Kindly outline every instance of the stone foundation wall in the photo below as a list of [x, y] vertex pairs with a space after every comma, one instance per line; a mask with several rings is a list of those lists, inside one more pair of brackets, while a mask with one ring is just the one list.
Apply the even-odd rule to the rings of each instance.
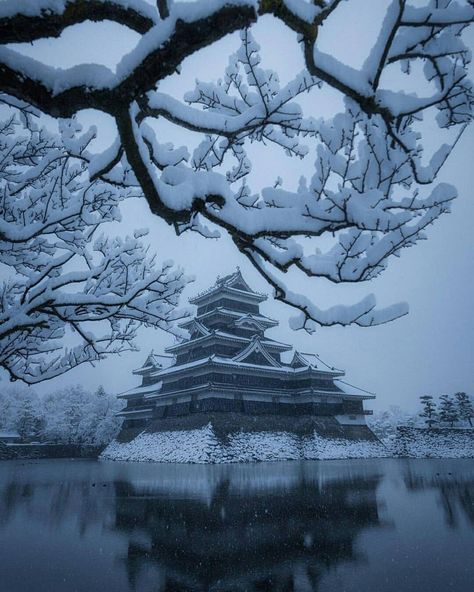
[[97, 458], [102, 451], [104, 446], [86, 446], [70, 444], [47, 444], [43, 445], [19, 444], [13, 444], [3, 447], [7, 449], [9, 456], [4, 458], [31, 459], [62, 458]]
[[216, 437], [223, 442], [227, 441], [229, 434], [240, 432], [286, 432], [301, 436], [307, 436], [315, 432], [325, 438], [341, 438], [345, 439], [379, 441], [367, 425], [341, 425], [334, 416], [290, 416], [269, 414], [265, 415], [254, 415], [230, 412], [214, 412], [212, 413], [195, 413], [180, 417], [170, 417], [152, 420], [140, 428], [123, 429], [117, 439], [120, 443], [130, 441], [143, 431], [150, 433], [169, 431], [183, 431], [200, 429], [211, 423]]
[[4, 443], [0, 442], [0, 460], [8, 460], [16, 458], [16, 455], [10, 447], [5, 445]]
[[150, 425], [148, 429], [127, 442], [114, 441], [105, 449], [100, 458], [108, 460], [163, 462], [204, 463], [219, 463], [273, 461], [307, 459], [368, 458], [376, 458], [388, 456], [388, 452], [384, 445], [377, 440], [369, 430], [365, 435], [371, 438], [325, 437], [315, 430], [299, 434], [294, 432], [273, 430], [246, 430], [242, 427], [239, 431], [227, 432], [225, 438], [216, 431], [214, 424], [209, 419], [206, 425], [187, 430], [179, 429], [164, 430], [162, 425], [156, 426]]
[[474, 429], [442, 428], [428, 428], [399, 427], [392, 446], [393, 454], [397, 456], [413, 458], [474, 458]]

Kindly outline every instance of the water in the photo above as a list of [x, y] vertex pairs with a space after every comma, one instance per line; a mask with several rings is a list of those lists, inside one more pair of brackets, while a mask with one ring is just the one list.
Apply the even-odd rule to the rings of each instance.
[[247, 465], [201, 466], [112, 463], [86, 460], [0, 461], [0, 592], [194, 592], [200, 591], [311, 592], [472, 592], [474, 588], [474, 460], [392, 460], [301, 462]]

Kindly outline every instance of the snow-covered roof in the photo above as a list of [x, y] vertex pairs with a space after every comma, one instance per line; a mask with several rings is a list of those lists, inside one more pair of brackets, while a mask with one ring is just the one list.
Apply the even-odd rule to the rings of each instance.
[[206, 290], [189, 299], [189, 303], [196, 304], [211, 295], [224, 289], [233, 291], [237, 294], [239, 293], [243, 295], [251, 296], [256, 300], [261, 301], [266, 300], [267, 296], [264, 294], [259, 293], [252, 290], [244, 279], [238, 267], [235, 272], [227, 275], [221, 278], [218, 277], [215, 284]]
[[235, 325], [239, 327], [246, 327], [244, 326], [256, 327], [258, 330], [263, 331], [265, 330], [265, 325], [259, 320], [250, 314], [246, 314], [246, 315], [239, 318], [235, 321]]
[[161, 390], [162, 383], [161, 381], [151, 385], [135, 387], [117, 395], [120, 398], [132, 398], [136, 396], [144, 396], [155, 393]]
[[132, 371], [133, 374], [139, 375], [146, 374], [153, 370], [164, 368], [168, 367], [173, 364], [174, 360], [174, 356], [167, 356], [163, 354], [155, 354], [153, 349], [148, 356], [143, 366]]
[[335, 379], [334, 384], [343, 391], [343, 393], [349, 396], [355, 396], [360, 397], [362, 396], [367, 399], [372, 399], [376, 397], [375, 393], [368, 391], [346, 382], [346, 381], [339, 379]]
[[[194, 347], [195, 344], [204, 342], [215, 337], [240, 344], [246, 344], [251, 343], [253, 337], [245, 337], [218, 330], [211, 330], [205, 335], [170, 346], [164, 351], [171, 352], [177, 352], [184, 349], [185, 350]], [[261, 343], [268, 347], [282, 351], [287, 351], [291, 349], [291, 345], [276, 341], [269, 338], [261, 338]]]
[[3, 438], [21, 438], [20, 434], [16, 431], [12, 430], [0, 430], [0, 439]]
[[308, 367], [333, 374], [343, 375], [344, 371], [336, 368], [323, 361], [318, 354], [303, 353], [295, 350], [291, 360], [285, 360], [286, 363], [293, 368]]
[[204, 336], [209, 335], [211, 331], [202, 323], [197, 319], [195, 317], [190, 324], [189, 326], [189, 330], [190, 332], [194, 330], [195, 330]]
[[[272, 339], [267, 337], [262, 337], [264, 338], [260, 338], [260, 342], [266, 346], [275, 348], [282, 351], [289, 351], [292, 347], [291, 345], [281, 342]], [[251, 341], [251, 338], [233, 335], [233, 334], [221, 331], [216, 331], [216, 335], [217, 334], [224, 337], [231, 337], [235, 340], [242, 342], [244, 341], [249, 342]]]
[[[260, 314], [255, 314], [249, 313], [244, 315], [240, 312], [220, 306], [199, 315], [196, 320], [200, 320], [218, 314], [229, 317], [229, 316], [236, 320], [242, 319], [251, 318], [263, 324], [267, 327], [277, 326], [279, 322], [264, 315]], [[194, 319], [191, 319], [179, 324], [179, 327], [186, 328], [193, 324]]]
[[254, 336], [254, 337], [245, 349], [240, 352], [231, 359], [235, 362], [241, 362], [246, 360], [250, 355], [254, 353], [261, 354], [263, 358], [267, 360], [270, 366], [277, 367], [281, 366], [273, 356], [267, 351], [265, 347], [260, 340], [258, 336]]
[[[265, 324], [268, 326], [274, 326], [279, 324], [278, 320], [273, 319], [261, 314], [248, 313], [242, 316], [241, 313], [236, 313], [240, 315], [236, 321], [236, 325], [242, 324], [245, 322], [253, 321], [261, 324]], [[227, 308], [226, 311], [227, 313]]]
[[201, 359], [192, 361], [185, 364], [176, 365], [166, 369], [157, 371], [151, 374], [151, 376], [160, 377], [180, 372], [209, 364], [239, 368], [256, 369], [264, 371], [298, 374], [314, 370], [327, 374], [334, 374], [329, 370], [317, 369], [310, 367], [293, 368], [287, 365], [275, 366], [262, 365], [250, 363], [243, 361], [235, 361], [230, 358], [221, 357], [216, 355], [211, 355]]
[[137, 410], [131, 409], [124, 409], [120, 411], [115, 415], [119, 416], [123, 416], [125, 417], [131, 415], [147, 414], [153, 411], [153, 407], [146, 407], [148, 408], [135, 409]]

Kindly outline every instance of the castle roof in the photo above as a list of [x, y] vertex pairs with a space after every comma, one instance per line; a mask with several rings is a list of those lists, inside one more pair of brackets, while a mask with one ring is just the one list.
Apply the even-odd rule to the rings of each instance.
[[305, 367], [310, 367], [315, 369], [338, 374], [343, 374], [343, 371], [332, 366], [323, 361], [318, 354], [303, 353], [295, 350], [292, 358], [289, 364], [292, 368]]
[[174, 356], [168, 356], [161, 354], [155, 354], [153, 350], [152, 350], [143, 365], [143, 366], [132, 371], [133, 374], [138, 375], [148, 374], [150, 372], [158, 369], [165, 368], [173, 364], [174, 360]]
[[[252, 313], [244, 313], [223, 307], [219, 306], [211, 310], [200, 315], [197, 320], [201, 321], [201, 322], [211, 316], [220, 315], [224, 317], [230, 317], [235, 320], [236, 323], [241, 323], [245, 320], [249, 320], [250, 319], [259, 323], [267, 328], [270, 327], [277, 326], [279, 322], [264, 315]], [[180, 324], [179, 327], [185, 328], [190, 327], [195, 319], [190, 319]]]
[[230, 292], [235, 294], [250, 297], [257, 302], [261, 302], [267, 299], [267, 295], [256, 292], [249, 287], [242, 275], [238, 267], [235, 272], [226, 276], [217, 279], [215, 284], [208, 289], [198, 294], [194, 297], [189, 299], [190, 304], [196, 304], [201, 303], [215, 293], [224, 292]]
[[[243, 337], [232, 333], [228, 333], [220, 330], [216, 330], [212, 329], [203, 334], [198, 337], [175, 344], [165, 349], [166, 352], [177, 352], [181, 350], [192, 348], [196, 344], [200, 344], [204, 342], [217, 340], [231, 342], [246, 345], [252, 340], [247, 337]], [[264, 346], [269, 347], [274, 350], [283, 351], [287, 351], [292, 349], [291, 345], [280, 342], [264, 336], [261, 340], [261, 342]]]
[[161, 390], [162, 382], [158, 382], [150, 385], [135, 387], [117, 395], [120, 398], [128, 399], [145, 397], [145, 398], [149, 395], [153, 394]]
[[376, 398], [375, 393], [365, 390], [340, 379], [335, 379], [334, 383], [343, 393], [349, 397], [355, 397], [360, 398], [361, 396], [367, 399], [372, 399]]
[[[208, 365], [224, 366], [269, 372], [273, 372], [297, 375], [307, 372], [311, 373], [315, 372], [319, 374], [330, 376], [334, 376], [335, 372], [328, 370], [316, 369], [309, 366], [296, 368], [287, 365], [279, 364], [274, 366], [265, 364], [248, 363], [244, 360], [238, 361], [234, 359], [218, 356], [214, 354], [213, 355], [191, 361], [187, 363], [174, 366], [161, 370], [152, 373], [151, 376], [158, 378]], [[338, 375], [344, 374], [341, 370]]]
[[271, 366], [279, 368], [281, 366], [271, 354], [267, 350], [262, 342], [258, 336], [254, 336], [251, 341], [245, 349], [232, 358], [232, 361], [237, 362], [243, 362], [253, 354], [255, 354], [261, 358], [266, 360]]

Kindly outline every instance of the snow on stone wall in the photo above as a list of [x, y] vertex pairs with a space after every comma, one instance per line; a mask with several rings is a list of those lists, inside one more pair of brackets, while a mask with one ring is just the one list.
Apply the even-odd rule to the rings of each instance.
[[315, 433], [312, 437], [303, 440], [303, 453], [302, 457], [306, 459], [323, 459], [327, 460], [332, 459], [371, 458], [381, 458], [391, 456], [390, 451], [380, 441], [366, 441], [348, 440], [340, 438], [336, 438], [332, 439], [324, 438]]
[[112, 460], [163, 462], [211, 463], [250, 462], [313, 459], [377, 458], [389, 456], [389, 452], [383, 444], [376, 442], [323, 438], [316, 434], [303, 438], [288, 432], [240, 432], [229, 435], [227, 443], [220, 442], [215, 435], [211, 423], [204, 428], [186, 431], [174, 431], [150, 433], [143, 432], [127, 444], [114, 441], [105, 449], [100, 458]]
[[396, 436], [393, 441], [392, 449], [395, 456], [415, 458], [474, 458], [474, 429], [439, 428], [427, 429], [428, 428], [398, 427]]

